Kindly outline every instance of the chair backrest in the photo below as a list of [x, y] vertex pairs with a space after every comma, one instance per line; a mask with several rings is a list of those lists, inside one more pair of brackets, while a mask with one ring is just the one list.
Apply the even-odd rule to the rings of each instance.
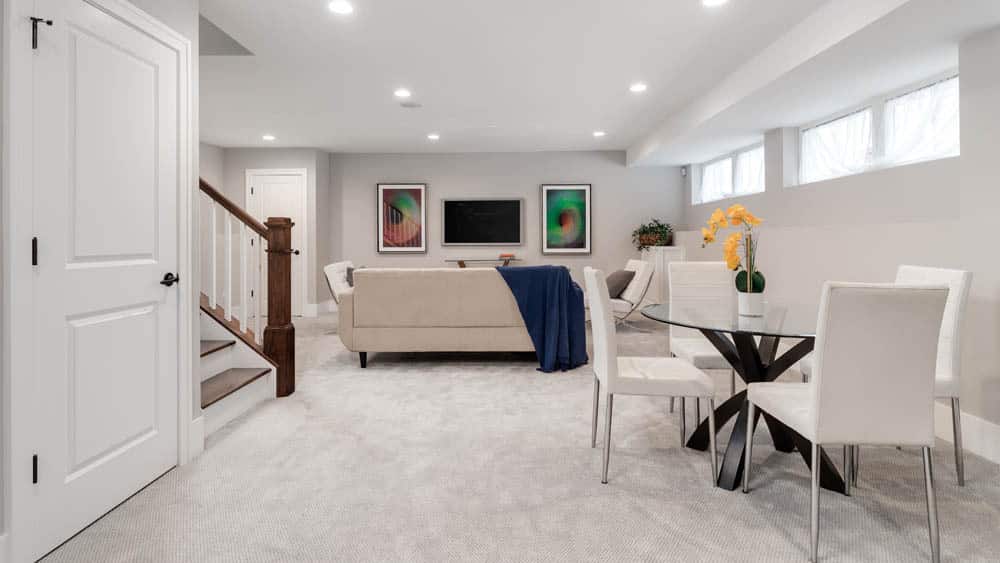
[[350, 288], [347, 279], [347, 272], [348, 268], [353, 268], [353, 263], [350, 261], [343, 261], [327, 265], [323, 269], [330, 291], [336, 303], [340, 304], [340, 296]]
[[819, 443], [916, 445], [931, 446], [934, 442], [934, 416], [933, 412], [937, 343], [948, 294], [947, 286], [826, 282], [822, 292], [815, 350], [815, 370], [810, 382], [814, 431]]
[[946, 285], [950, 288], [939, 337], [937, 363], [937, 378], [942, 379], [956, 379], [960, 376], [961, 350], [960, 334], [972, 279], [971, 273], [966, 271], [905, 265], [900, 265], [897, 272], [896, 283]]
[[636, 272], [629, 284], [621, 294], [620, 298], [634, 305], [639, 305], [644, 298], [650, 286], [655, 267], [652, 263], [641, 260], [631, 259], [626, 263], [625, 270]]
[[[680, 319], [689, 316], [694, 320], [731, 322], [736, 314], [735, 302], [736, 293], [733, 275], [724, 262], [670, 262], [668, 269], [669, 296], [668, 301], [671, 316]], [[670, 337], [681, 338], [702, 337], [698, 331], [682, 327], [670, 326]]]
[[606, 390], [610, 392], [617, 379], [618, 372], [617, 357], [617, 344], [616, 329], [604, 272], [590, 267], [584, 267], [584, 273], [585, 283], [591, 318], [594, 356], [592, 364], [596, 376], [606, 386]]

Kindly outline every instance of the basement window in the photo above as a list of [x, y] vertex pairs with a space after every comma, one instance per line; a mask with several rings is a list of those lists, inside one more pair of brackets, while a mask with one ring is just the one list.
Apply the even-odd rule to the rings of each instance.
[[764, 178], [765, 166], [763, 145], [759, 144], [736, 152], [724, 155], [701, 165], [701, 173], [700, 180], [693, 190], [692, 199], [693, 204], [705, 203], [764, 191]]

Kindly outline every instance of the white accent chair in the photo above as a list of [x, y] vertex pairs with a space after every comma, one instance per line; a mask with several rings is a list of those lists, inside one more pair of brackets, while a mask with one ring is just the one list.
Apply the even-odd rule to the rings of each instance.
[[351, 288], [347, 280], [347, 270], [354, 267], [352, 261], [342, 261], [327, 265], [323, 269], [330, 291], [336, 303], [339, 305], [341, 301], [341, 295]]
[[[679, 261], [668, 264], [668, 277], [669, 291], [668, 302], [672, 317], [681, 318], [680, 311], [687, 310], [696, 314], [699, 320], [731, 322], [736, 313], [736, 295], [733, 275], [724, 262], [687, 262]], [[703, 370], [709, 369], [730, 370], [730, 394], [734, 395], [736, 391], [736, 375], [730, 364], [706, 338], [697, 330], [676, 326], [670, 326], [670, 352], [675, 356], [682, 359]], [[696, 418], [700, 419], [700, 405], [696, 404]], [[684, 417], [685, 403], [681, 400], [681, 416]], [[671, 412], [673, 412], [673, 401], [671, 401]]]
[[[613, 401], [616, 395], [634, 395], [679, 397], [692, 396], [708, 400], [710, 411], [714, 411], [714, 382], [704, 373], [687, 362], [674, 358], [619, 357], [617, 353], [616, 325], [607, 288], [605, 274], [601, 271], [588, 267], [583, 270], [591, 313], [594, 354], [592, 364], [595, 373], [592, 421], [592, 448], [596, 446], [598, 410], [602, 387], [606, 406], [605, 417], [602, 483], [607, 484], [610, 450]], [[716, 483], [718, 473], [714, 417], [710, 415], [710, 446], [709, 450], [713, 487]], [[685, 437], [682, 430], [681, 443], [683, 448]]]
[[[972, 278], [971, 273], [966, 271], [905, 265], [900, 265], [897, 271], [896, 284], [943, 284], [949, 287], [948, 301], [940, 329], [937, 352], [935, 397], [941, 399], [950, 399], [952, 412], [954, 451], [958, 486], [965, 486], [964, 465], [964, 453], [962, 443], [960, 397], [961, 331]], [[799, 362], [804, 382], [809, 379], [814, 370], [813, 359], [811, 355]]]
[[624, 323], [628, 317], [640, 307], [650, 287], [654, 270], [654, 264], [641, 260], [630, 259], [626, 265], [624, 270], [635, 272], [634, 276], [619, 298], [609, 300], [617, 323]]
[[[932, 559], [936, 563], [940, 558], [938, 523], [931, 462], [931, 448], [934, 444], [934, 399], [936, 352], [941, 323], [948, 297], [948, 286], [843, 283], [827, 282], [822, 291], [815, 350], [815, 371], [809, 383], [754, 383], [748, 386], [748, 410], [743, 490], [749, 492], [753, 429], [757, 408], [776, 418], [812, 443], [811, 561], [817, 561], [819, 528], [820, 446], [832, 444], [899, 445], [922, 447]], [[848, 448], [845, 481], [849, 495], [852, 449]]]

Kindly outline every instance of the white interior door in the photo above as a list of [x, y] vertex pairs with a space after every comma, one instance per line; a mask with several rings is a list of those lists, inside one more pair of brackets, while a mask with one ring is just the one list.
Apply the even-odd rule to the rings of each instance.
[[31, 552], [38, 557], [62, 542], [175, 465], [178, 459], [178, 367], [179, 289], [160, 284], [166, 273], [178, 274], [178, 187], [188, 183], [180, 174], [178, 54], [152, 36], [83, 0], [36, 0], [36, 12], [55, 23], [40, 30], [40, 46], [34, 53], [34, 224], [38, 239], [38, 265], [35, 270], [35, 359], [38, 484], [33, 486], [40, 520], [32, 531]]
[[[292, 254], [292, 281], [291, 310], [293, 316], [303, 316], [306, 291], [306, 268], [308, 252], [306, 234], [305, 212], [307, 171], [303, 169], [291, 170], [246, 170], [247, 188], [247, 210], [262, 223], [269, 217], [290, 217], [294, 224], [292, 231], [292, 247], [299, 254]], [[267, 291], [261, 291], [261, 312], [266, 315]]]

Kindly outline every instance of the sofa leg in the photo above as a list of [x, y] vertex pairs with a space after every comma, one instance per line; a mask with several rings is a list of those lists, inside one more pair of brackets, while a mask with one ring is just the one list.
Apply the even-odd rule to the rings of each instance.
[[366, 368], [367, 366], [367, 352], [361, 352], [359, 353], [360, 361], [360, 365], [362, 369]]

